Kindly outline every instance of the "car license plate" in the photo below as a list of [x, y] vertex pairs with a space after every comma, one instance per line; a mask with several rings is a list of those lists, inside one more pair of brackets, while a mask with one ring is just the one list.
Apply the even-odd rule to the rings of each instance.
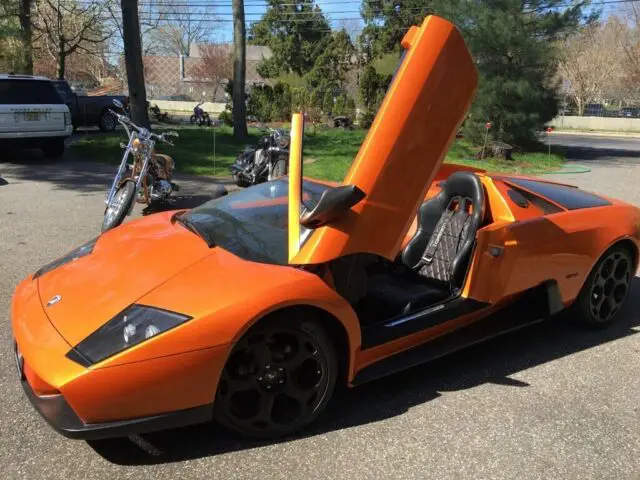
[[24, 115], [24, 119], [27, 121], [40, 121], [41, 115], [40, 113], [36, 112], [26, 112], [22, 115]]

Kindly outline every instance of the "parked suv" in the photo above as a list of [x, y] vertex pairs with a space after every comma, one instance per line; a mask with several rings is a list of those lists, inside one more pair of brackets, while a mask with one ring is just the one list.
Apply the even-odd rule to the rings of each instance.
[[42, 148], [46, 157], [53, 158], [60, 157], [65, 151], [65, 139], [71, 135], [73, 130], [69, 108], [63, 101], [51, 81], [45, 78], [25, 75], [12, 75], [0, 74], [0, 145], [38, 147]]

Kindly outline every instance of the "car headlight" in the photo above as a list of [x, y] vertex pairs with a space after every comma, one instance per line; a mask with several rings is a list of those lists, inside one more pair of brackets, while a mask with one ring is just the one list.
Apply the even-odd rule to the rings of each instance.
[[92, 365], [144, 341], [154, 336], [167, 331], [191, 319], [192, 317], [148, 306], [133, 304], [117, 315], [78, 344], [73, 350], [68, 353], [67, 357], [86, 366]]
[[90, 254], [92, 252], [99, 237], [96, 238], [73, 250], [65, 255], [42, 267], [33, 275], [33, 280], [63, 265]]

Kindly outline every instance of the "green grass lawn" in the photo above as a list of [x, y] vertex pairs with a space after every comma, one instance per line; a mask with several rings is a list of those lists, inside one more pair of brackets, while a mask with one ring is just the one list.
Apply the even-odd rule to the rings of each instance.
[[[215, 129], [215, 148], [214, 149], [214, 128], [178, 127], [180, 137], [175, 139], [175, 146], [158, 145], [157, 150], [170, 155], [175, 159], [177, 171], [202, 175], [229, 176], [228, 168], [238, 154], [247, 146], [255, 144], [261, 133], [258, 129], [250, 129], [248, 139], [239, 142], [233, 139], [230, 127], [219, 127]], [[366, 134], [365, 130], [348, 131], [336, 129], [309, 131], [304, 140], [304, 176], [336, 181], [340, 181], [344, 176], [359, 148]], [[514, 161], [493, 160], [483, 161], [473, 160], [474, 148], [465, 140], [457, 140], [447, 155], [447, 162], [462, 164], [493, 171], [529, 174], [537, 174], [555, 170], [563, 166], [564, 160], [561, 156], [553, 154], [549, 157], [546, 153], [514, 154]], [[112, 164], [119, 164], [122, 152], [118, 144], [127, 140], [123, 130], [107, 134], [89, 133], [71, 146], [71, 152], [79, 158]]]

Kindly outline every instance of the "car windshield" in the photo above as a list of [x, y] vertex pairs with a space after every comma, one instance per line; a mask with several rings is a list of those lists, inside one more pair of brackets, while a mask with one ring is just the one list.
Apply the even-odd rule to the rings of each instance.
[[[183, 215], [184, 221], [192, 225], [211, 244], [222, 248], [243, 259], [257, 262], [284, 265], [288, 263], [288, 179], [285, 178], [257, 185], [204, 203]], [[303, 203], [307, 209], [313, 208], [319, 201], [321, 194], [330, 187], [311, 181], [303, 181]]]
[[19, 105], [23, 104], [30, 105], [39, 104], [39, 105], [62, 104], [63, 102], [56, 89], [50, 81], [42, 80], [5, 79], [0, 79], [0, 105]]

